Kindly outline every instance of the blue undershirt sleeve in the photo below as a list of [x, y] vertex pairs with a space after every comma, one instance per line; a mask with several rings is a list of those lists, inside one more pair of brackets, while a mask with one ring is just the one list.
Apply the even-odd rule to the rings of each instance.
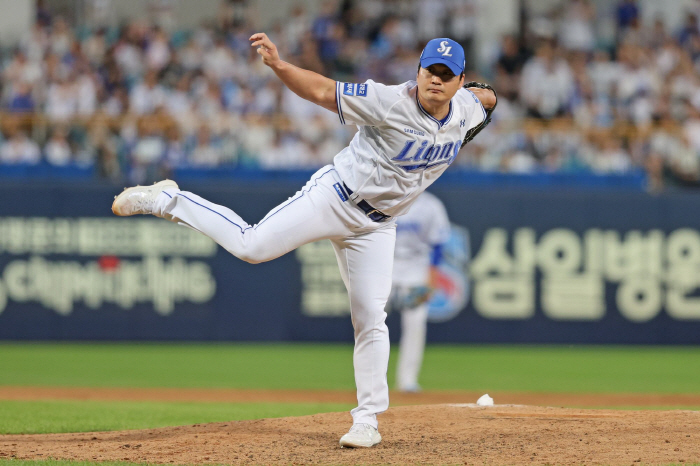
[[438, 265], [441, 259], [442, 255], [442, 245], [438, 244], [439, 245], [434, 245], [433, 248], [431, 255], [431, 265], [436, 266]]

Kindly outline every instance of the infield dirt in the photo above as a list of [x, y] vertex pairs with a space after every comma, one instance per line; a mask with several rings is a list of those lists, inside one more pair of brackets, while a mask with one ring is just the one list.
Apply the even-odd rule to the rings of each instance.
[[[444, 399], [442, 404], [410, 405], [411, 400], [394, 397], [393, 401], [405, 406], [396, 406], [380, 416], [381, 444], [371, 449], [340, 449], [338, 438], [347, 431], [351, 421], [349, 413], [327, 413], [300, 417], [228, 422], [132, 431], [37, 435], [0, 435], [0, 458], [33, 459], [49, 458], [94, 461], [123, 461], [168, 464], [526, 464], [663, 464], [700, 462], [700, 412], [679, 410], [667, 411], [627, 411], [496, 404], [492, 407], [478, 407], [473, 404], [444, 402], [446, 393], [414, 395], [413, 401], [426, 401], [431, 396]], [[318, 401], [336, 401], [342, 392], [324, 396], [311, 392], [292, 393], [289, 397], [297, 400], [305, 393]], [[0, 398], [25, 398], [0, 391]], [[676, 402], [697, 402], [697, 397], [689, 396]], [[587, 404], [584, 396], [576, 395], [576, 404]], [[99, 399], [117, 399], [117, 392], [108, 397], [106, 391]], [[495, 395], [496, 402], [517, 396]], [[126, 399], [149, 399], [140, 389], [141, 396]], [[95, 399], [97, 395], [86, 397], [86, 391], [80, 399]], [[470, 395], [461, 392], [462, 401]], [[189, 398], [181, 392], [178, 399]]]

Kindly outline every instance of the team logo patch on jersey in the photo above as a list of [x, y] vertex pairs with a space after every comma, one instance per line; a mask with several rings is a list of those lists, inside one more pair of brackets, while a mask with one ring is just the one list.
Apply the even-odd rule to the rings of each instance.
[[463, 119], [461, 120], [460, 121], [460, 127], [464, 127], [466, 125], [466, 121], [467, 120]]
[[[354, 92], [355, 90], [355, 84], [351, 83], [344, 83], [344, 87], [343, 92], [344, 95], [352, 96], [356, 94]], [[365, 92], [366, 94], [366, 89]]]
[[357, 87], [357, 96], [366, 97], [367, 93], [367, 84], [363, 84], [358, 84]]
[[343, 187], [339, 184], [341, 183], [335, 183], [333, 186], [335, 189], [337, 193], [343, 202], [347, 202], [348, 198]]

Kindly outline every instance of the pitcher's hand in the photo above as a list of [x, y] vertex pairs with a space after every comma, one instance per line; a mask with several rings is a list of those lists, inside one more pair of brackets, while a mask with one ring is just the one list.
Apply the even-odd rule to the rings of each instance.
[[263, 63], [268, 66], [273, 67], [280, 62], [280, 59], [276, 45], [273, 43], [265, 33], [255, 33], [248, 39], [252, 42], [251, 46], [257, 47], [257, 53], [261, 55], [263, 60]]

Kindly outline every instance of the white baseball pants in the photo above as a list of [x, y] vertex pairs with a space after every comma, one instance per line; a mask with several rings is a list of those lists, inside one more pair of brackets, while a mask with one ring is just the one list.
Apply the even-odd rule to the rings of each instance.
[[406, 391], [415, 389], [418, 385], [418, 379], [423, 359], [426, 340], [428, 311], [428, 302], [414, 308], [401, 310], [401, 335], [399, 345], [399, 353], [397, 365], [396, 381], [398, 389]]
[[376, 415], [386, 410], [389, 404], [389, 394], [386, 376], [390, 349], [385, 307], [391, 288], [395, 233], [394, 219], [379, 223], [371, 221], [352, 201], [342, 199], [334, 186], [343, 183], [333, 166], [328, 165], [315, 173], [303, 188], [285, 202], [271, 210], [258, 224], [252, 226], [230, 209], [210, 202], [192, 193], [170, 189], [158, 195], [154, 214], [175, 222], [184, 224], [208, 236], [236, 257], [251, 263], [258, 263], [272, 260], [304, 244], [324, 239], [330, 239], [335, 250], [341, 273], [350, 297], [352, 323], [354, 328], [355, 344], [353, 360], [358, 404], [351, 412], [354, 423], [367, 423], [377, 428]]

